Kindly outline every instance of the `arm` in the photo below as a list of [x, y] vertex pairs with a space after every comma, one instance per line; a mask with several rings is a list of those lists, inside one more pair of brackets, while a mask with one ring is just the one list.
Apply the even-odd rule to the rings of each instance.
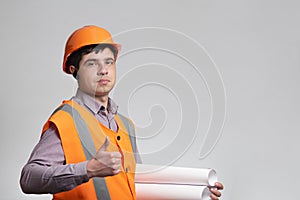
[[82, 163], [74, 164], [65, 164], [65, 159], [64, 154], [59, 136], [56, 127], [52, 124], [48, 130], [44, 133], [41, 139], [34, 149], [27, 163], [22, 170], [20, 181], [21, 187], [24, 193], [38, 194], [47, 193], [52, 193], [52, 194], [64, 191], [70, 190], [79, 185], [89, 180], [86, 167], [87, 165], [87, 161]]

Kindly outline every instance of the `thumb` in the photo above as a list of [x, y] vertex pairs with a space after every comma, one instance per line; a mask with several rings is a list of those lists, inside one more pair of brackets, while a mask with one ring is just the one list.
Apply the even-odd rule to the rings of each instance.
[[108, 136], [106, 136], [105, 141], [101, 147], [100, 146], [99, 151], [106, 151], [106, 150], [108, 147], [110, 143], [110, 140]]

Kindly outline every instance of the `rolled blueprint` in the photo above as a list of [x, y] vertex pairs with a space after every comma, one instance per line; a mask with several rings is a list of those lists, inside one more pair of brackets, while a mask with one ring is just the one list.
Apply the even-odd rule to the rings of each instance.
[[136, 199], [139, 200], [208, 200], [211, 198], [209, 197], [210, 193], [209, 188], [206, 186], [184, 185], [160, 184], [135, 183], [136, 189]]
[[213, 186], [217, 180], [216, 171], [212, 169], [206, 168], [187, 168], [183, 167], [163, 166], [152, 165], [142, 164], [137, 164], [136, 166], [135, 183], [144, 183], [167, 184], [172, 184], [195, 185], [200, 185]]

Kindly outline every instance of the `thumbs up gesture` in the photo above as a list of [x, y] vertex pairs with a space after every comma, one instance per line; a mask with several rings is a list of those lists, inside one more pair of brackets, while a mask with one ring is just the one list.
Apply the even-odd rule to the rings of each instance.
[[120, 172], [121, 162], [121, 156], [120, 152], [110, 152], [106, 151], [110, 143], [110, 141], [108, 137], [106, 137], [104, 144], [100, 147], [92, 159], [88, 161], [87, 165], [87, 169], [88, 177], [90, 178], [95, 177], [99, 177], [112, 176], [117, 174]]

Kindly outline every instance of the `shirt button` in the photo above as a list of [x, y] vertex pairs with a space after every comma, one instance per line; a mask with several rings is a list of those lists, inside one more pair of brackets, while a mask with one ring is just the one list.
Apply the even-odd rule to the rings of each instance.
[[120, 140], [122, 138], [119, 136], [117, 136], [117, 140]]

